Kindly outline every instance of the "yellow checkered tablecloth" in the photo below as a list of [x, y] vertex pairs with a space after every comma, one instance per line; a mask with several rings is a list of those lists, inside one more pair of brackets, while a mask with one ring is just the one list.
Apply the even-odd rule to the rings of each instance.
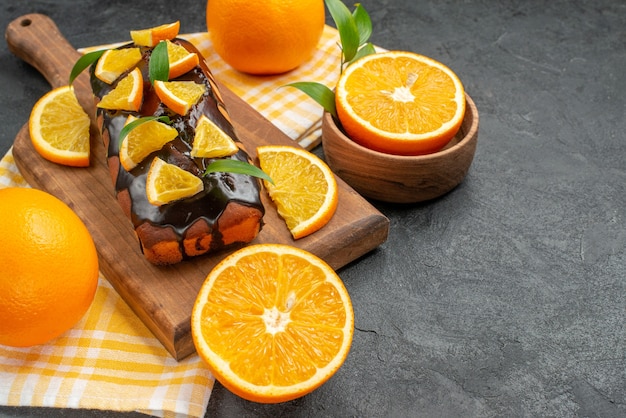
[[[171, 417], [202, 417], [205, 413], [215, 380], [196, 354], [178, 362], [173, 358], [101, 275], [95, 299], [88, 312], [74, 328], [48, 344], [29, 348], [15, 348], [0, 346], [0, 404], [12, 406], [53, 407], [137, 411], [156, 416]], [[294, 88], [279, 88], [286, 84], [297, 81], [318, 81], [330, 87], [335, 86], [339, 71], [339, 38], [336, 30], [327, 26], [314, 57], [296, 70], [283, 75], [258, 77], [241, 74], [228, 67], [214, 52], [206, 33], [183, 35], [202, 52], [215, 77], [237, 94], [289, 136], [306, 148], [314, 147], [319, 142], [322, 110], [318, 104]], [[0, 161], [0, 187], [30, 187], [19, 173], [10, 150]]]

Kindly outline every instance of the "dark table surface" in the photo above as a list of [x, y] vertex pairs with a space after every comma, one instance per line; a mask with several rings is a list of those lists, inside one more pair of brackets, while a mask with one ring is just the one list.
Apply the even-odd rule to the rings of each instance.
[[[351, 295], [355, 310], [356, 329], [351, 353], [338, 373], [320, 389], [301, 399], [278, 405], [260, 405], [240, 400], [216, 383], [206, 416], [425, 416], [495, 416], [609, 417], [626, 416], [626, 3], [618, 0], [539, 0], [467, 1], [364, 0], [374, 22], [373, 42], [385, 48], [415, 51], [446, 63], [459, 75], [480, 111], [480, 133], [474, 162], [463, 184], [444, 197], [427, 203], [402, 206], [372, 202], [391, 222], [389, 238], [381, 247], [339, 271]], [[205, 31], [204, 1], [40, 0], [3, 0], [0, 10], [1, 27], [23, 14], [37, 12], [49, 15], [75, 48], [118, 41], [129, 30], [180, 20], [183, 33]], [[4, 42], [0, 47], [0, 153], [5, 154], [38, 98], [50, 89], [45, 80], [32, 68], [13, 56]], [[142, 415], [95, 411], [54, 410], [0, 407], [0, 416], [118, 417]]]

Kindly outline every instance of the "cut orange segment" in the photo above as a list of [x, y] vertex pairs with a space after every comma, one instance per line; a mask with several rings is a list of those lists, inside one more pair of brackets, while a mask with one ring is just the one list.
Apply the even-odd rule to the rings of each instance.
[[338, 82], [336, 89], [336, 106], [339, 119], [349, 137], [367, 148], [394, 154], [415, 155], [436, 152], [446, 145], [458, 131], [464, 118], [466, 102], [463, 85], [454, 72], [444, 65], [424, 56], [409, 52], [393, 51], [365, 56], [347, 67]]
[[125, 48], [121, 49], [112, 49], [105, 51], [98, 61], [94, 71], [95, 76], [101, 80], [109, 84], [112, 83], [125, 72], [134, 67], [142, 58], [142, 56], [139, 48]]
[[130, 31], [131, 37], [136, 46], [155, 47], [160, 41], [173, 39], [178, 35], [180, 27], [180, 22], [176, 20], [176, 22], [147, 29]]
[[192, 149], [190, 153], [191, 157], [208, 158], [217, 158], [229, 156], [234, 154], [239, 150], [235, 141], [206, 116], [202, 115], [197, 124]]
[[[120, 161], [125, 170], [130, 171], [152, 153], [161, 149], [166, 144], [178, 136], [177, 130], [173, 127], [156, 120], [152, 120], [139, 125], [131, 130], [122, 141], [119, 152]], [[126, 125], [138, 119], [131, 115], [127, 118]]]
[[178, 200], [193, 196], [203, 190], [203, 183], [201, 179], [193, 174], [173, 164], [167, 163], [156, 156], [151, 164], [146, 180], [146, 192], [148, 200], [151, 204], [159, 206]]
[[52, 90], [37, 101], [32, 110], [29, 120], [29, 132], [32, 143], [36, 151], [47, 160], [64, 165], [72, 166], [85, 167], [89, 165], [90, 147], [90, 118], [79, 103], [72, 88], [68, 85]]
[[166, 40], [169, 66], [169, 79], [174, 79], [190, 71], [199, 64], [199, 58], [197, 54], [189, 51], [182, 46]]
[[338, 190], [335, 178], [329, 167], [317, 156], [303, 149], [291, 146], [261, 146], [257, 148], [260, 168], [273, 180], [274, 184], [264, 180], [264, 184], [271, 198], [277, 206], [278, 213], [285, 221], [294, 239], [298, 239], [311, 234], [320, 229], [329, 222], [335, 212], [338, 202]]
[[140, 69], [136, 68], [119, 81], [115, 88], [105, 95], [97, 105], [97, 107], [114, 110], [139, 111], [143, 100], [143, 77]]
[[337, 371], [346, 359], [353, 337], [354, 315], [350, 297], [342, 281], [329, 265], [309, 252], [292, 246], [277, 244], [258, 244], [242, 248], [224, 259], [210, 272], [200, 290], [194, 305], [191, 318], [192, 337], [198, 353], [220, 383], [237, 395], [251, 401], [266, 403], [284, 402], [307, 394], [323, 384]]
[[198, 84], [192, 81], [167, 81], [156, 80], [154, 84], [155, 91], [160, 100], [171, 110], [181, 115], [186, 115], [191, 107], [198, 102], [206, 90], [204, 84]]

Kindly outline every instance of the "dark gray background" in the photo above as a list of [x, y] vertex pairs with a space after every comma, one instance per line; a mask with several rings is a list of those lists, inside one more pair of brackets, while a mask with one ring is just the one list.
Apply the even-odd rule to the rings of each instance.
[[[625, 326], [626, 226], [626, 3], [622, 1], [465, 0], [461, 1], [366, 0], [362, 2], [374, 20], [373, 42], [385, 48], [415, 51], [446, 63], [458, 74], [480, 111], [480, 133], [475, 159], [466, 180], [451, 193], [436, 201], [408, 206], [374, 203], [391, 221], [389, 240], [377, 250], [339, 271], [354, 301], [356, 329], [351, 353], [338, 373], [320, 389], [301, 399], [279, 405], [260, 405], [240, 400], [216, 383], [207, 416], [468, 417], [533, 416], [626, 417], [626, 330]], [[181, 20], [183, 33], [205, 31], [204, 1], [91, 0], [3, 1], [0, 10], [2, 28], [23, 13], [47, 13], [76, 48], [127, 39], [128, 30]], [[50, 88], [36, 71], [10, 54], [4, 42], [0, 46], [0, 152], [6, 153], [36, 100]], [[143, 415], [102, 412], [0, 408], [0, 416], [118, 417]]]

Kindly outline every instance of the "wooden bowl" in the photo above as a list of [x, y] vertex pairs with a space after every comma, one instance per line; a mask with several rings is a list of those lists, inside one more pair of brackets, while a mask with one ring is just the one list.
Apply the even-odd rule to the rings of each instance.
[[442, 150], [431, 154], [415, 156], [406, 156], [387, 154], [366, 148], [349, 139], [337, 126], [329, 113], [324, 114], [322, 124], [322, 143], [326, 161], [331, 169], [361, 195], [376, 200], [395, 203], [413, 203], [430, 200], [441, 196], [455, 188], [465, 177], [473, 160], [478, 136], [479, 118], [477, 109], [472, 99], [466, 94], [466, 113], [459, 132]]

